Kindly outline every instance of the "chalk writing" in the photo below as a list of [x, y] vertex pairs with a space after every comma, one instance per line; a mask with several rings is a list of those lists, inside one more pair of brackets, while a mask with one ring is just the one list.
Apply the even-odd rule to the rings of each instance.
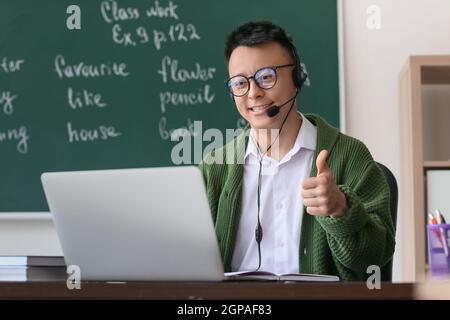
[[195, 63], [195, 67], [190, 70], [178, 67], [178, 60], [170, 58], [169, 56], [164, 56], [162, 60], [161, 69], [156, 72], [161, 75], [163, 83], [167, 83], [169, 75], [172, 81], [177, 82], [184, 82], [188, 80], [197, 80], [206, 81], [211, 80], [214, 76], [215, 71], [216, 73], [216, 68], [208, 67], [210, 68], [202, 68], [199, 63]]
[[194, 105], [201, 104], [205, 103], [210, 104], [214, 101], [215, 95], [210, 93], [210, 87], [207, 83], [203, 87], [199, 88], [197, 93], [188, 93], [172, 92], [168, 91], [160, 93], [160, 105], [162, 113], [166, 112], [166, 107], [169, 105], [175, 106], [180, 105]]
[[139, 19], [140, 16], [138, 8], [130, 7], [124, 8], [120, 7], [116, 1], [109, 1], [101, 1], [100, 7], [101, 13], [104, 20], [109, 23], [120, 21], [133, 20]]
[[88, 90], [83, 90], [79, 92], [74, 91], [70, 86], [68, 89], [68, 101], [70, 108], [74, 109], [93, 106], [102, 108], [108, 105], [102, 101], [102, 96], [101, 94], [89, 92]]
[[27, 133], [27, 128], [24, 126], [19, 126], [21, 127], [11, 129], [3, 130], [0, 129], [0, 143], [3, 143], [8, 141], [12, 141], [17, 142], [16, 148], [18, 152], [22, 154], [26, 154], [28, 151], [28, 144], [29, 136]]
[[96, 65], [85, 64], [84, 62], [79, 62], [71, 65], [67, 65], [65, 59], [63, 55], [56, 55], [54, 62], [55, 70], [59, 78], [84, 78], [110, 76], [115, 76], [126, 77], [130, 74], [127, 70], [126, 71], [127, 67], [125, 63], [109, 62]]
[[180, 137], [192, 135], [192, 136], [196, 136], [197, 134], [194, 130], [194, 124], [190, 118], [187, 119], [187, 125], [171, 129], [167, 129], [167, 118], [163, 116], [163, 117], [160, 118], [158, 125], [160, 135], [161, 139], [166, 140], [178, 140], [179, 138]]
[[83, 129], [85, 128], [77, 129], [73, 129], [71, 122], [67, 122], [67, 127], [68, 139], [70, 143], [77, 142], [92, 142], [98, 140], [107, 140], [112, 138], [116, 138], [122, 135], [121, 133], [116, 131], [115, 127], [111, 126], [107, 126], [101, 125], [97, 128], [91, 129]]
[[170, 0], [168, 6], [160, 6], [159, 1], [155, 1], [154, 5], [146, 10], [146, 16], [150, 18], [152, 17], [167, 18], [172, 18], [176, 20], [180, 20], [176, 12], [178, 6], [176, 5], [171, 1]]
[[2, 112], [6, 115], [12, 115], [13, 111], [14, 111], [13, 102], [17, 97], [17, 95], [13, 95], [10, 91], [2, 91], [4, 92], [0, 92], [0, 112]]
[[171, 25], [167, 30], [159, 30], [153, 29], [153, 39], [154, 45], [157, 50], [161, 49], [162, 44], [169, 42], [177, 42], [182, 41], [186, 42], [194, 40], [200, 40], [201, 38], [197, 32], [196, 27], [192, 24], [188, 24], [186, 25], [182, 23], [179, 23], [175, 25]]
[[22, 66], [25, 62], [26, 61], [22, 59], [14, 60], [8, 60], [8, 58], [4, 57], [0, 59], [0, 72], [8, 73], [12, 73], [20, 71]]

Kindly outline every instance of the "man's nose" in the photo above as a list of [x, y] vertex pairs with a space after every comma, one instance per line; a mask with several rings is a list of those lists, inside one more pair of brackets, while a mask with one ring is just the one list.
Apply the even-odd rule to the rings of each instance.
[[248, 97], [253, 99], [261, 97], [264, 94], [262, 89], [257, 85], [256, 80], [252, 78], [252, 79], [249, 80], [249, 88]]

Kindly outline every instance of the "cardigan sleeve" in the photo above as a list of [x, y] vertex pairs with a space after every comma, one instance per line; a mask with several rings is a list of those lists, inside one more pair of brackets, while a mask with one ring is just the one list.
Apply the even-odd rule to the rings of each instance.
[[204, 160], [199, 163], [198, 167], [202, 173], [204, 181], [207, 194], [208, 202], [210, 207], [211, 213], [214, 223], [215, 223], [217, 217], [218, 203], [218, 196], [213, 179], [211, 177], [213, 169], [213, 165], [208, 164], [208, 161], [204, 159]]
[[345, 215], [339, 218], [325, 217], [315, 217], [325, 231], [330, 249], [338, 270], [349, 271], [359, 274], [365, 274], [368, 266], [375, 265], [382, 267], [391, 259], [395, 246], [395, 232], [390, 211], [390, 194], [389, 187], [383, 173], [374, 160], [367, 149], [362, 143], [358, 142], [354, 152], [346, 153], [351, 155], [346, 161], [344, 173], [336, 183], [347, 198], [349, 208]]

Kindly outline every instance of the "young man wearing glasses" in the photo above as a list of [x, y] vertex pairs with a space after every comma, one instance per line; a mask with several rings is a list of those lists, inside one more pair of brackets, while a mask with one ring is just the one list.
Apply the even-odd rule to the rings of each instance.
[[[235, 163], [215, 162], [207, 157], [200, 165], [204, 176], [218, 239], [226, 271], [241, 271], [262, 270], [277, 273], [297, 273], [334, 274], [345, 280], [364, 280], [369, 265], [384, 266], [392, 257], [395, 244], [395, 231], [389, 211], [389, 189], [383, 174], [362, 142], [341, 133], [317, 115], [298, 113], [295, 99], [307, 76], [302, 70], [299, 57], [291, 39], [283, 29], [269, 22], [251, 22], [238, 27], [228, 36], [225, 51], [229, 75], [226, 85], [240, 114], [249, 124], [250, 129], [230, 142], [234, 146], [243, 146], [244, 152], [235, 152], [244, 161]], [[225, 160], [228, 148], [224, 146], [219, 152]]]

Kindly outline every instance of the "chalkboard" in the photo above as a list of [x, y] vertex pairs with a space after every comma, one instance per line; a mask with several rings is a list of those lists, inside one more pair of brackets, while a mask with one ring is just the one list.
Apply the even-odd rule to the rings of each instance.
[[301, 111], [319, 113], [335, 126], [339, 125], [337, 5], [335, 0], [279, 0], [229, 1], [197, 0], [137, 0], [131, 1], [57, 0], [1, 0], [0, 5], [0, 212], [48, 211], [40, 180], [41, 173], [48, 171], [148, 167], [173, 165], [170, 152], [179, 141], [171, 141], [171, 136], [184, 134], [193, 128], [194, 121], [201, 120], [203, 132], [209, 128], [224, 129], [242, 127], [243, 122], [226, 91], [224, 81], [227, 77], [227, 67], [223, 52], [225, 36], [238, 24], [252, 20], [270, 20], [282, 26], [292, 35], [309, 77], [309, 81], [298, 99]]

